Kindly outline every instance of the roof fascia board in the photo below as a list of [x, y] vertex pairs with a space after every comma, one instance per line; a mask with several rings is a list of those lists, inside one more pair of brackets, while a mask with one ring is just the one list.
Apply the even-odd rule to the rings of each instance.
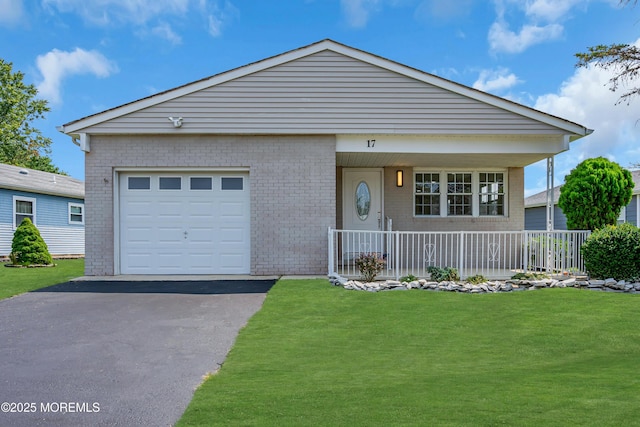
[[35, 189], [31, 187], [25, 187], [17, 185], [1, 185], [0, 189], [11, 191], [18, 191], [32, 194], [37, 195], [46, 195], [76, 199], [80, 200], [84, 200], [84, 195], [80, 195], [76, 193], [67, 192], [61, 191], [41, 190]]

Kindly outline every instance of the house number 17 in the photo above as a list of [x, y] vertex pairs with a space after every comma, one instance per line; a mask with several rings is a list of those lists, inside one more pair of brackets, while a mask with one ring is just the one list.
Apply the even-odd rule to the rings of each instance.
[[375, 146], [376, 140], [374, 139], [370, 139], [372, 140], [367, 140], [367, 147], [370, 148], [374, 148]]

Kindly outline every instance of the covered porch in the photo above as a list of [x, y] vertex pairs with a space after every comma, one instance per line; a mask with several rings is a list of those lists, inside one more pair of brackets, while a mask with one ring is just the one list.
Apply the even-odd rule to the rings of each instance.
[[554, 230], [550, 221], [547, 231], [528, 231], [524, 229], [524, 167], [541, 160], [547, 159], [547, 188], [553, 188], [553, 156], [568, 149], [572, 135], [479, 135], [422, 136], [376, 135], [370, 137], [351, 135], [338, 136], [336, 143], [336, 229], [328, 229], [328, 273], [354, 278], [360, 275], [354, 260], [361, 254], [373, 252], [385, 260], [385, 268], [380, 278], [397, 278], [410, 274], [422, 278], [429, 278], [428, 267], [455, 267], [462, 279], [479, 273], [490, 279], [506, 279], [519, 272], [543, 272], [553, 274], [584, 274], [584, 265], [579, 249], [590, 232]]

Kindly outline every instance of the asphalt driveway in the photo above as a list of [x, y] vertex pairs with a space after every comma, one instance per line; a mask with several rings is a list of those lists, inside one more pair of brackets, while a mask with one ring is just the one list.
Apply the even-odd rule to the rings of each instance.
[[137, 282], [75, 282], [62, 284], [0, 301], [0, 425], [23, 426], [134, 426], [170, 426], [179, 419], [205, 375], [216, 371], [223, 362], [240, 329], [261, 306], [273, 282], [267, 281]]

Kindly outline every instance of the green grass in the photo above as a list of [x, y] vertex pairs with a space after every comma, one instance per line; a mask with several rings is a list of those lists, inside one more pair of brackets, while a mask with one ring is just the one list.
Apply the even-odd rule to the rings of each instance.
[[640, 295], [603, 293], [573, 289], [551, 289], [517, 293], [476, 295], [420, 291], [372, 293], [342, 290], [322, 280], [279, 281], [267, 296], [264, 306], [244, 327], [221, 370], [202, 384], [177, 426], [204, 425], [316, 426], [337, 425], [377, 426], [402, 425], [475, 426], [576, 426], [593, 425], [603, 426], [640, 425], [638, 358], [640, 351]]
[[19, 294], [52, 285], [65, 282], [73, 278], [78, 277], [83, 275], [84, 265], [84, 259], [71, 259], [67, 260], [54, 260], [56, 267], [30, 268], [9, 268], [0, 263], [0, 299], [7, 298]]

